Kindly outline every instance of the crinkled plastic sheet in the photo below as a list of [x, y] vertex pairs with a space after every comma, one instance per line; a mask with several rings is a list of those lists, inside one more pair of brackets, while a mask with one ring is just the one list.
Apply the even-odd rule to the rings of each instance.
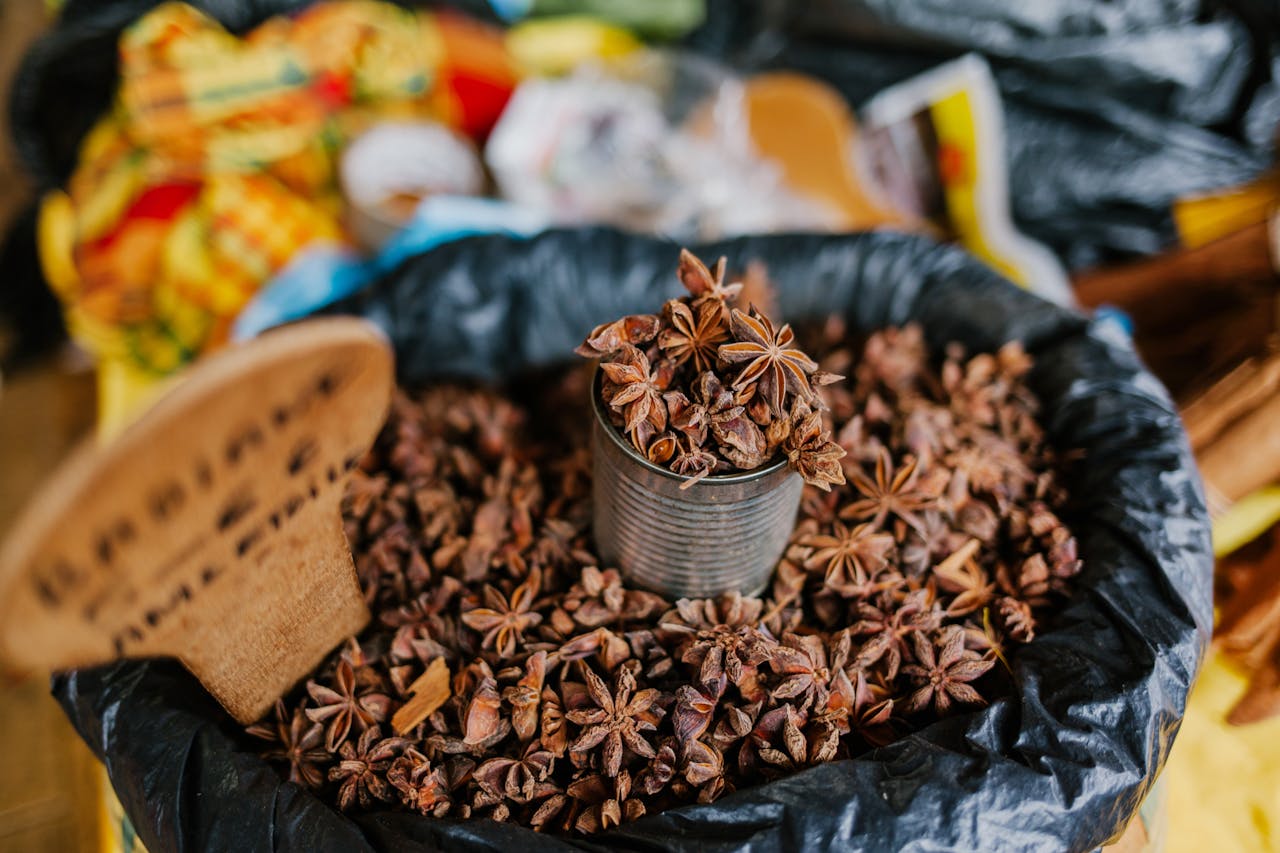
[[1280, 11], [1273, 0], [1231, 0], [1220, 4], [1189, 0], [1037, 0], [998, 4], [983, 0], [818, 0], [797, 4], [755, 0], [711, 0], [717, 11], [693, 40], [698, 48], [747, 67], [799, 69], [831, 82], [856, 107], [880, 90], [971, 50], [983, 54], [991, 64], [1004, 104], [1011, 207], [1017, 227], [1053, 248], [1070, 268], [1080, 268], [1164, 249], [1178, 239], [1169, 207], [1177, 198], [1250, 182], [1268, 168], [1273, 158], [1280, 111], [1275, 74], [1280, 72]]
[[[165, 661], [131, 662], [58, 676], [54, 691], [80, 732], [106, 764], [124, 805], [150, 850], [547, 850], [569, 846], [639, 850], [1088, 850], [1116, 835], [1137, 809], [1167, 757], [1212, 624], [1209, 524], [1194, 465], [1173, 404], [1125, 342], [1019, 290], [961, 252], [902, 235], [748, 237], [696, 250], [703, 255], [727, 254], [736, 268], [763, 259], [778, 287], [781, 312], [790, 322], [843, 310], [861, 330], [918, 320], [934, 345], [958, 339], [977, 351], [1019, 338], [1037, 359], [1030, 381], [1044, 403], [1044, 420], [1054, 443], [1086, 452], [1066, 473], [1074, 498], [1068, 513], [1086, 566], [1074, 595], [1049, 628], [1012, 656], [1017, 692], [983, 710], [952, 717], [858, 759], [835, 762], [726, 796], [715, 804], [674, 809], [591, 839], [555, 838], [488, 821], [458, 822], [391, 813], [344, 817], [274, 773], [225, 714], [177, 664]], [[371, 317], [391, 335], [403, 381], [418, 385], [456, 376], [495, 380], [572, 359], [569, 350], [599, 321], [650, 308], [676, 292], [676, 245], [602, 230], [553, 231], [529, 240], [500, 237], [468, 238], [415, 258], [341, 309]]]

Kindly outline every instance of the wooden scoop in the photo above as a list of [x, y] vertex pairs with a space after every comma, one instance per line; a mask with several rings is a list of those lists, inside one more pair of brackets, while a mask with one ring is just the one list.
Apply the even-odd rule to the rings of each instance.
[[22, 669], [60, 669], [103, 663], [124, 657], [173, 656], [181, 660], [240, 723], [253, 722], [343, 639], [359, 631], [369, 619], [341, 522], [339, 503], [350, 471], [370, 446], [384, 420], [394, 385], [392, 353], [382, 335], [366, 321], [337, 317], [287, 327], [198, 363], [182, 382], [108, 446], [83, 446], [36, 496], [0, 551], [0, 656]]

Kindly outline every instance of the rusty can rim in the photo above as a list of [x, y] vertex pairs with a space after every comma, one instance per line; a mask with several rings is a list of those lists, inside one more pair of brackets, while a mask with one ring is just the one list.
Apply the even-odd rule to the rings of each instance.
[[[682, 475], [652, 463], [635, 449], [618, 431], [609, 420], [600, 393], [603, 371], [597, 363], [591, 385], [592, 408], [597, 424], [612, 443], [626, 454], [633, 461], [652, 473], [680, 483], [693, 479], [691, 475]], [[784, 455], [776, 461], [756, 469], [731, 474], [709, 475], [702, 478], [694, 486], [735, 485], [759, 480], [774, 474], [790, 465]]]

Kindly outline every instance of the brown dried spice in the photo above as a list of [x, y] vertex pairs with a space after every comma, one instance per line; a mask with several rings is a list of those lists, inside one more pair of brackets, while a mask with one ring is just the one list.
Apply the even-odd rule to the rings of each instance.
[[582, 733], [569, 747], [571, 752], [583, 753], [601, 747], [600, 766], [606, 776], [615, 777], [620, 772], [625, 747], [641, 757], [652, 758], [657, 753], [641, 732], [656, 730], [656, 724], [647, 715], [660, 694], [658, 690], [650, 688], [635, 692], [636, 680], [629, 669], [619, 669], [615, 682], [615, 692], [611, 693], [603, 680], [588, 668], [583, 666], [582, 670], [594, 708], [570, 711], [565, 715], [570, 722], [583, 727]]
[[[1009, 688], [1008, 660], [1043, 627], [1047, 609], [1063, 599], [1081, 566], [1075, 540], [1059, 515], [1064, 498], [1022, 377], [1027, 360], [1014, 348], [968, 360], [954, 347], [935, 371], [916, 328], [876, 333], [855, 353], [839, 321], [814, 329], [808, 399], [790, 367], [767, 363], [754, 380], [735, 386], [734, 379], [757, 359], [711, 366], [685, 384], [659, 388], [665, 376], [695, 371], [692, 351], [676, 367], [658, 345], [663, 317], [636, 316], [596, 329], [586, 350], [635, 348], [648, 360], [639, 394], [620, 404], [619, 427], [633, 404], [649, 401], [632, 436], [672, 467], [690, 475], [726, 470], [749, 457], [785, 453], [797, 467], [826, 468], [818, 487], [806, 489], [794, 534], [766, 600], [729, 594], [714, 600], [671, 602], [631, 587], [614, 568], [600, 566], [589, 536], [590, 466], [581, 374], [522, 394], [539, 402], [531, 409], [490, 391], [442, 386], [414, 398], [399, 394], [382, 437], [355, 473], [342, 509], [359, 577], [374, 618], [364, 633], [338, 650], [268, 718], [250, 729], [280, 772], [344, 810], [397, 808], [428, 815], [513, 821], [543, 832], [597, 832], [673, 806], [707, 801], [815, 763], [855, 756], [946, 715], [977, 707]], [[691, 317], [728, 328], [736, 287], [689, 255], [680, 263]], [[768, 398], [783, 388], [787, 417], [776, 417]], [[851, 383], [828, 384], [831, 372], [852, 373]], [[382, 738], [388, 719], [401, 737]]]

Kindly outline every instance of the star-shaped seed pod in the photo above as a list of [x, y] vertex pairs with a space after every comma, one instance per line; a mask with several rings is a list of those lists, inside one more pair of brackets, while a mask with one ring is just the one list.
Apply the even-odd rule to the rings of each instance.
[[939, 715], [945, 715], [956, 705], [979, 706], [987, 703], [971, 684], [994, 666], [994, 661], [984, 659], [976, 653], [965, 648], [965, 636], [963, 631], [953, 628], [942, 634], [936, 646], [933, 639], [922, 633], [914, 634], [912, 640], [917, 662], [903, 667], [903, 673], [920, 685], [903, 703], [905, 713], [913, 713], [933, 707]]
[[484, 586], [484, 599], [486, 606], [472, 609], [461, 615], [462, 621], [469, 627], [483, 634], [482, 647], [495, 649], [500, 657], [507, 658], [514, 656], [518, 644], [525, 631], [541, 622], [543, 615], [531, 609], [541, 583], [540, 571], [535, 568], [524, 582], [515, 588], [509, 599], [498, 590], [490, 585]]
[[775, 416], [786, 417], [785, 396], [789, 392], [808, 402], [814, 395], [808, 377], [817, 370], [817, 363], [795, 346], [795, 336], [789, 324], [776, 329], [770, 319], [752, 309], [750, 315], [734, 308], [731, 312], [731, 327], [735, 342], [720, 345], [718, 353], [720, 359], [731, 364], [744, 364], [733, 383], [733, 388], [739, 388], [754, 385]]
[[657, 727], [646, 715], [652, 708], [660, 693], [651, 687], [637, 692], [634, 676], [626, 669], [620, 669], [615, 679], [615, 690], [611, 692], [602, 679], [584, 665], [581, 669], [594, 708], [570, 711], [565, 715], [569, 721], [584, 728], [569, 748], [572, 752], [581, 753], [601, 748], [600, 767], [605, 776], [616, 777], [621, 770], [625, 747], [643, 758], [654, 758], [655, 749], [642, 733], [652, 731]]

